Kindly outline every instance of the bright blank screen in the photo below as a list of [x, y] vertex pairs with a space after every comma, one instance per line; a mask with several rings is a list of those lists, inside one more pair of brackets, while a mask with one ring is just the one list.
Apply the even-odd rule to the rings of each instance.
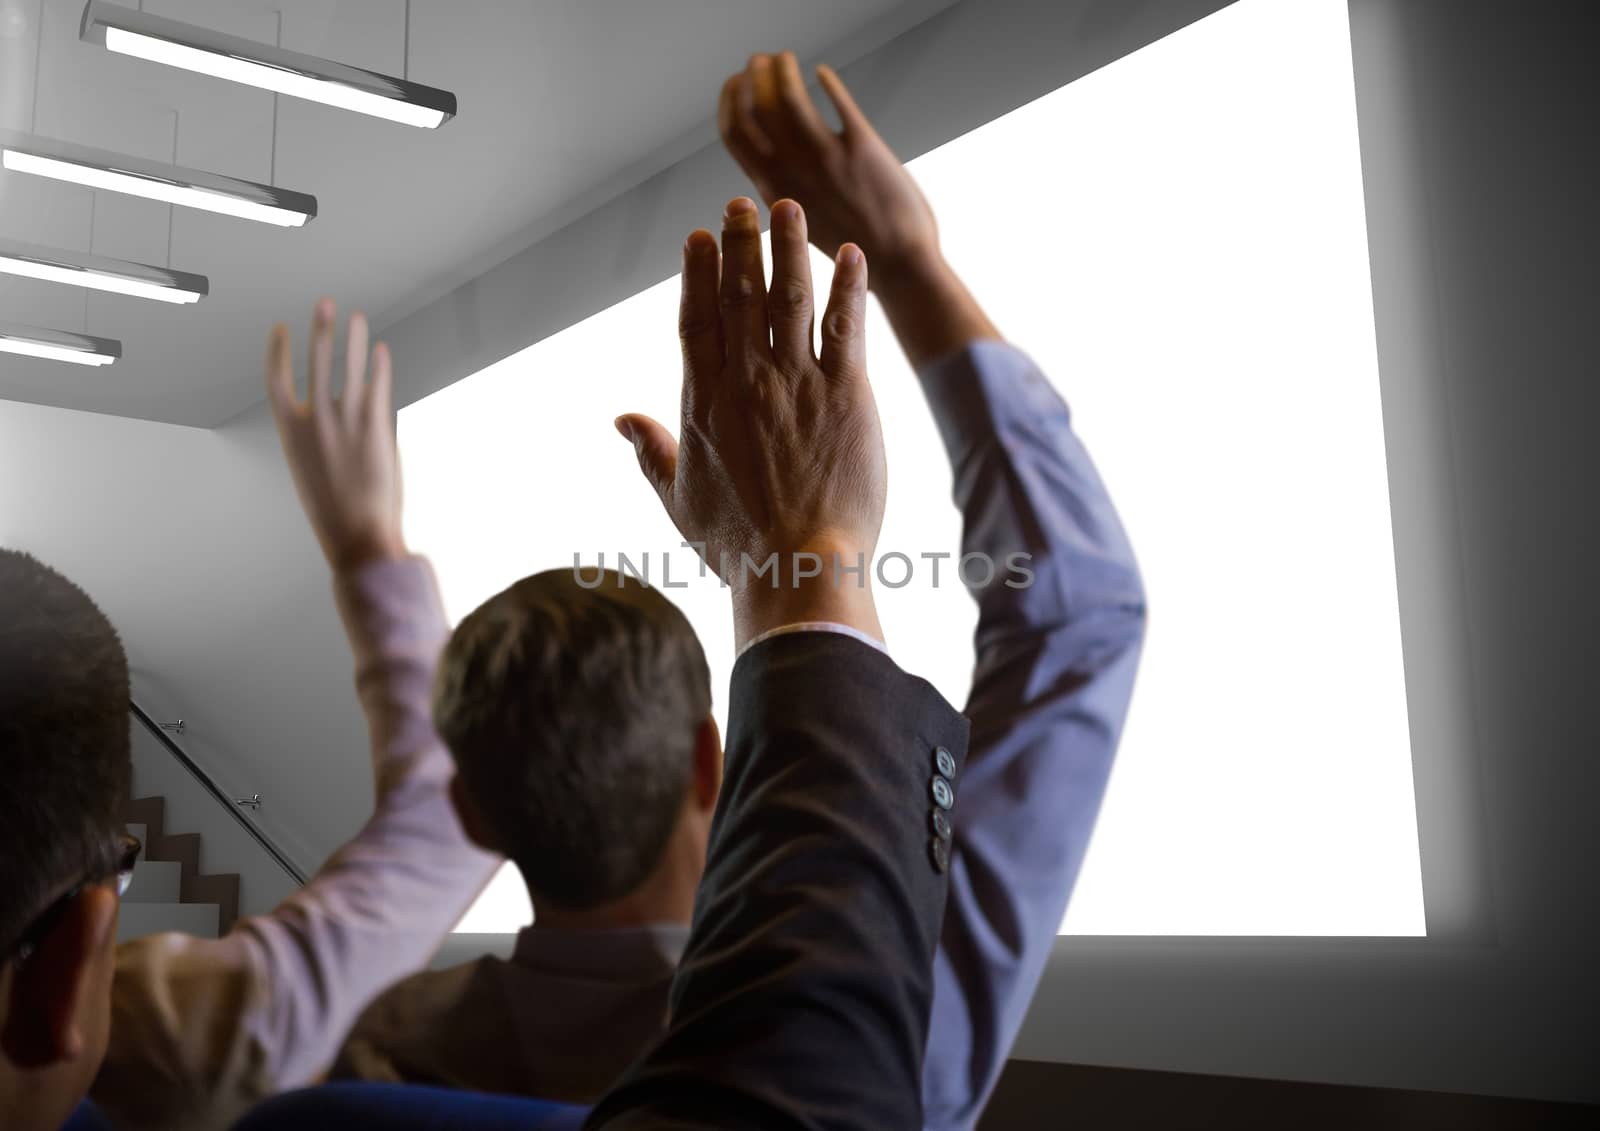
[[[1144, 571], [1151, 612], [1145, 656], [1114, 775], [1063, 932], [1101, 934], [1419, 935], [1424, 923], [1349, 40], [1344, 0], [1245, 0], [923, 156], [910, 165], [938, 211], [946, 250], [1007, 336], [1031, 354], [1061, 390], [1123, 514]], [[409, 537], [435, 560], [453, 620], [528, 571], [627, 557], [658, 585], [670, 557], [671, 591], [706, 645], [721, 719], [734, 652], [726, 597], [683, 548], [610, 421], [627, 410], [675, 423], [678, 386], [675, 277], [408, 407], [400, 415]], [[910, 371], [875, 308], [868, 355], [888, 444], [892, 486], [880, 553], [956, 550], [959, 532], [943, 450]], [[877, 587], [881, 616], [894, 657], [962, 703], [969, 683], [975, 606], [952, 578], [918, 569], [904, 588]], [[459, 929], [515, 930], [530, 914], [514, 876], [503, 874]], [[825, 294], [829, 264], [816, 258], [816, 288]], [[705, 224], [715, 226], [721, 201], [706, 201]]]

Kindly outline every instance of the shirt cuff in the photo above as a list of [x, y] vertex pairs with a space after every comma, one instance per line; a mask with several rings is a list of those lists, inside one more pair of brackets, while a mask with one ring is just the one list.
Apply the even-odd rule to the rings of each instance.
[[779, 626], [765, 631], [746, 643], [738, 654], [742, 656], [746, 651], [771, 638], [792, 633], [805, 632], [827, 632], [851, 637], [887, 655], [887, 648], [884, 642], [851, 626], [833, 622], [819, 621], [806, 621]]

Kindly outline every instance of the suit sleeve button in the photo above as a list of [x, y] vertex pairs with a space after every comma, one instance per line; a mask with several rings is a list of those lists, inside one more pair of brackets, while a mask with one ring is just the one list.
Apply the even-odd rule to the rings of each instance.
[[931, 792], [933, 800], [940, 809], [947, 810], [951, 809], [955, 800], [954, 790], [949, 780], [941, 775], [935, 775], [931, 781]]
[[940, 840], [949, 841], [952, 837], [952, 827], [945, 811], [939, 808], [934, 808], [931, 812], [931, 826], [934, 833]]
[[953, 779], [956, 775], [956, 763], [954, 757], [948, 749], [942, 746], [936, 746], [934, 752], [935, 763], [938, 773], [947, 778]]
[[934, 869], [941, 874], [947, 872], [949, 865], [949, 842], [934, 836], [929, 843], [929, 851]]

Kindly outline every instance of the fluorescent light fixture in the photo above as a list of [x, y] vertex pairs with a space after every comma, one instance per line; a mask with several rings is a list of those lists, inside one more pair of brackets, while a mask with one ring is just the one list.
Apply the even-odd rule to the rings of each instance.
[[89, 0], [80, 24], [80, 39], [126, 55], [418, 127], [434, 129], [456, 115], [456, 99], [452, 93], [402, 79], [195, 26], [101, 0]]
[[0, 273], [177, 304], [195, 303], [208, 294], [209, 284], [205, 277], [164, 268], [73, 251], [41, 247], [0, 238]]
[[80, 146], [34, 135], [0, 132], [0, 163], [7, 169], [237, 217], [288, 227], [300, 227], [316, 215], [317, 203], [313, 196], [212, 173]]
[[122, 346], [119, 341], [70, 332], [0, 321], [0, 352], [84, 365], [101, 366], [113, 364], [122, 354]]

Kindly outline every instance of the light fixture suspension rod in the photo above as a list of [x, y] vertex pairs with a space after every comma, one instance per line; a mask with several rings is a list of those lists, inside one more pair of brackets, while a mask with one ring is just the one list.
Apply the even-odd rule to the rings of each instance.
[[[172, 263], [172, 251], [175, 210], [175, 204], [169, 203], [169, 209], [166, 251], [166, 265], [170, 270]], [[171, 160], [172, 165], [177, 166], [178, 150], [178, 141], [180, 110], [173, 108], [173, 120]]]
[[[95, 190], [90, 189], [90, 203], [88, 241], [86, 250], [89, 256], [93, 257], [96, 215], [98, 194]], [[85, 287], [83, 298], [83, 331], [87, 336], [89, 324], [89, 289]]]
[[42, 56], [42, 40], [44, 17], [45, 0], [39, 0], [36, 33], [36, 51], [33, 77], [30, 124], [30, 132], [37, 132], [38, 110]]
[[[278, 138], [278, 129], [280, 96], [278, 92], [273, 92], [273, 102], [268, 185], [276, 185], [276, 154]], [[279, 8], [276, 12], [277, 22], [275, 44], [278, 48], [282, 48], [283, 12]]]

